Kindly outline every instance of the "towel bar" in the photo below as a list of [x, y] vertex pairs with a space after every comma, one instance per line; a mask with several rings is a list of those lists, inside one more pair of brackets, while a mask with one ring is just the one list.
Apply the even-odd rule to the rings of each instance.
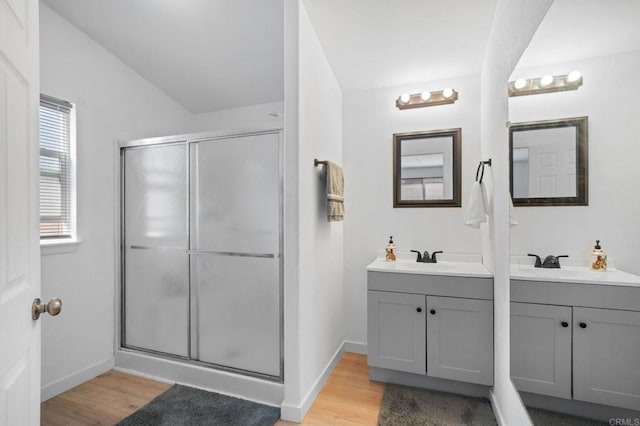
[[[476, 181], [480, 182], [481, 184], [483, 179], [484, 173], [484, 166], [486, 165], [491, 166], [492, 164], [492, 159], [490, 158], [489, 160], [481, 161], [479, 163], [476, 174]], [[478, 177], [480, 177], [479, 181]]]
[[314, 159], [314, 166], [317, 167], [320, 165], [326, 165], [327, 163], [327, 161], [326, 160], [322, 160]]

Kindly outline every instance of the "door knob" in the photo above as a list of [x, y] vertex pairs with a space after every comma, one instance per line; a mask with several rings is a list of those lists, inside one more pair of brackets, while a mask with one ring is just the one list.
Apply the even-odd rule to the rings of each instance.
[[58, 315], [61, 311], [62, 305], [62, 301], [58, 298], [52, 298], [49, 302], [45, 304], [41, 303], [41, 298], [35, 298], [32, 305], [32, 320], [39, 320], [40, 315], [46, 312], [53, 316]]

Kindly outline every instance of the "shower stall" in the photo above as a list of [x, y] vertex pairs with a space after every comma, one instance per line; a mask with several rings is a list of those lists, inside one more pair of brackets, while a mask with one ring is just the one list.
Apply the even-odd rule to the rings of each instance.
[[283, 379], [282, 202], [281, 130], [227, 135], [204, 134], [139, 140], [120, 144], [121, 178], [121, 225], [120, 351], [173, 361], [187, 365], [221, 370], [281, 383]]

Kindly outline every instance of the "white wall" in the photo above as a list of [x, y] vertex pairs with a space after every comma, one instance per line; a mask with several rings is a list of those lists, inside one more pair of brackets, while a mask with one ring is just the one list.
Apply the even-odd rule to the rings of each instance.
[[[246, 128], [254, 128], [263, 126], [284, 127], [284, 101], [278, 102], [274, 102], [243, 107], [198, 114], [192, 116], [189, 131], [194, 132], [209, 131], [215, 129], [231, 129], [236, 130]], [[277, 116], [270, 115], [277, 114]]]
[[268, 112], [283, 113], [283, 101], [204, 114], [193, 115], [127, 66], [47, 6], [40, 3], [41, 48], [41, 92], [75, 103], [77, 108], [78, 229], [80, 244], [61, 248], [45, 248], [42, 258], [42, 298], [57, 296], [63, 298], [63, 313], [57, 318], [43, 321], [42, 395], [46, 399], [110, 368], [113, 364], [115, 320], [114, 311], [116, 273], [115, 244], [116, 208], [115, 197], [116, 179], [115, 141], [225, 128], [246, 128], [265, 125], [282, 126], [284, 118], [268, 116]]
[[301, 339], [301, 326], [298, 321], [300, 308], [299, 255], [299, 203], [298, 194], [300, 186], [298, 181], [299, 160], [299, 105], [298, 101], [299, 91], [299, 42], [300, 0], [284, 2], [284, 61], [285, 129], [284, 192], [285, 196], [284, 211], [284, 336], [284, 371], [285, 375], [284, 398], [281, 410], [281, 418], [298, 422], [303, 416], [301, 405], [302, 396], [301, 359], [300, 343]]
[[492, 158], [493, 164], [487, 177], [487, 186], [492, 186], [493, 212], [490, 216], [488, 225], [482, 225], [484, 262], [494, 273], [494, 388], [492, 392], [492, 402], [496, 416], [500, 424], [513, 425], [526, 425], [531, 423], [510, 378], [509, 356], [510, 342], [509, 244], [508, 175], [508, 136], [505, 124], [508, 119], [508, 109], [507, 86], [509, 77], [553, 0], [498, 0], [483, 63], [481, 105], [481, 150], [483, 158]]
[[77, 166], [78, 232], [81, 243], [68, 248], [67, 252], [42, 256], [42, 298], [57, 296], [63, 299], [63, 312], [57, 318], [44, 318], [42, 326], [42, 372], [43, 400], [53, 396], [111, 367], [114, 353], [115, 243], [115, 144], [117, 139], [127, 139], [175, 133], [190, 124], [191, 114], [137, 74], [47, 6], [40, 2], [41, 54], [41, 92], [75, 103], [77, 111]]
[[[299, 357], [295, 370], [287, 369], [285, 386], [299, 387], [298, 395], [293, 395], [285, 390], [285, 402], [283, 406], [283, 418], [299, 422], [310, 407], [330, 371], [344, 339], [343, 318], [343, 222], [327, 222], [323, 168], [314, 167], [314, 158], [342, 163], [342, 94], [302, 3], [299, 1], [298, 28], [298, 112], [299, 116], [298, 163], [299, 270], [298, 285], [298, 350], [287, 354]], [[299, 382], [289, 384], [289, 380]]]
[[[392, 234], [398, 251], [421, 250], [440, 250], [451, 253], [481, 253], [479, 231], [464, 226], [466, 207], [480, 156], [480, 132], [479, 109], [480, 96], [479, 75], [402, 86], [345, 93], [343, 106], [344, 152], [346, 199], [345, 233], [344, 237], [345, 317], [346, 340], [358, 344], [363, 350], [367, 340], [366, 297], [366, 265], [376, 258]], [[432, 130], [462, 128], [462, 208], [393, 208], [393, 164], [392, 135], [396, 133]], [[451, 86], [461, 94], [455, 104], [424, 108], [399, 110], [395, 107], [395, 99], [402, 93], [418, 93], [424, 90], [438, 90]]]
[[637, 254], [640, 250], [640, 221], [637, 216], [640, 211], [640, 199], [637, 195], [640, 178], [640, 146], [636, 123], [640, 114], [640, 76], [637, 72], [640, 61], [640, 51], [584, 60], [515, 70], [513, 78], [564, 74], [576, 69], [583, 73], [585, 83], [578, 90], [540, 95], [509, 98], [510, 121], [517, 122], [588, 116], [589, 122], [589, 162], [588, 166], [589, 186], [589, 205], [582, 207], [520, 207], [516, 209], [520, 224], [511, 231], [511, 254], [537, 253], [541, 255], [554, 254], [568, 254], [572, 257], [586, 257], [598, 238], [618, 268], [640, 275], [640, 265], [637, 261]]

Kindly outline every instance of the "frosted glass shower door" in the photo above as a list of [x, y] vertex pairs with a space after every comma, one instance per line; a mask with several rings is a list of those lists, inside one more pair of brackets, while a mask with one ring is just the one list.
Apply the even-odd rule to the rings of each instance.
[[192, 330], [191, 349], [192, 357], [200, 361], [275, 377], [281, 377], [280, 207], [279, 150], [279, 134], [263, 134], [191, 143], [191, 242]]
[[122, 339], [123, 346], [187, 357], [188, 351], [189, 292], [187, 198], [187, 147], [185, 143], [128, 148], [124, 150], [124, 183], [123, 187], [124, 217], [123, 229], [124, 239], [124, 284], [123, 291], [124, 317]]

